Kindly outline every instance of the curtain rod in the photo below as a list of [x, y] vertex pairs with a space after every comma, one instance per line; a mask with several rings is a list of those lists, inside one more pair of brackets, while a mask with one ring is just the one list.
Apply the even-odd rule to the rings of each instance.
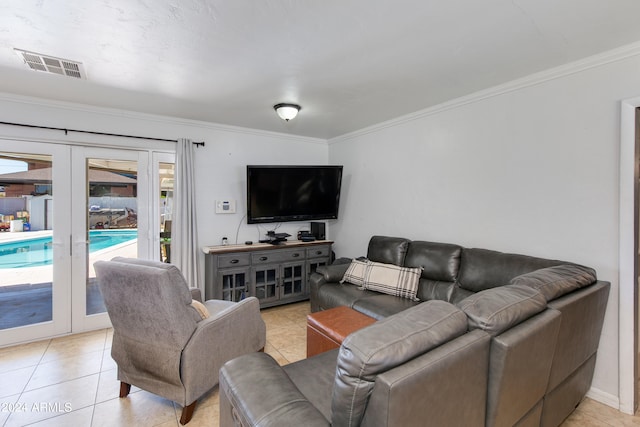
[[[5, 125], [18, 126], [22, 127], [42, 129], [64, 131], [66, 136], [70, 132], [83, 133], [88, 134], [108, 136], [122, 137], [127, 138], [140, 139], [170, 142], [176, 142], [178, 140], [138, 136], [122, 134], [118, 134], [101, 132], [91, 131], [72, 129], [53, 127], [26, 124], [7, 122], [1, 122], [0, 120], [0, 124]], [[205, 147], [205, 142], [204, 141], [200, 142], [193, 142], [196, 147], [201, 146]]]

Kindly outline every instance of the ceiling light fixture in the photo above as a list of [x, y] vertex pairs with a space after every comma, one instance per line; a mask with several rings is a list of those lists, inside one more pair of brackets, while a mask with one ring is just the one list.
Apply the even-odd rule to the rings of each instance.
[[279, 103], [273, 107], [279, 116], [279, 117], [288, 122], [290, 120], [296, 117], [298, 113], [301, 108], [299, 105], [287, 103]]

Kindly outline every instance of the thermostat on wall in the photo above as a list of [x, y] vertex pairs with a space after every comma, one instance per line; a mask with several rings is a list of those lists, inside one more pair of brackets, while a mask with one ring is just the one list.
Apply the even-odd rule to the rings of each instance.
[[235, 213], [236, 211], [236, 201], [234, 200], [221, 200], [215, 202], [215, 212], [218, 213], [222, 214], [229, 213]]

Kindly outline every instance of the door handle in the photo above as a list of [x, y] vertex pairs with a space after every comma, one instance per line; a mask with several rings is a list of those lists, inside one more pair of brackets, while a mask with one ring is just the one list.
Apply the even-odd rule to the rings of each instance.
[[69, 251], [69, 255], [72, 256], [75, 248], [85, 247], [85, 248], [89, 246], [90, 242], [88, 239], [72, 241], [72, 237], [70, 234], [69, 239], [70, 246]]

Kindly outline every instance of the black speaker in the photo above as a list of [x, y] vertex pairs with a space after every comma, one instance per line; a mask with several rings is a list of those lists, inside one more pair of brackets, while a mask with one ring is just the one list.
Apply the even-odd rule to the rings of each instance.
[[323, 222], [311, 222], [310, 225], [311, 230], [311, 234], [315, 237], [316, 240], [325, 240], [326, 238], [326, 229], [325, 231], [326, 224]]

